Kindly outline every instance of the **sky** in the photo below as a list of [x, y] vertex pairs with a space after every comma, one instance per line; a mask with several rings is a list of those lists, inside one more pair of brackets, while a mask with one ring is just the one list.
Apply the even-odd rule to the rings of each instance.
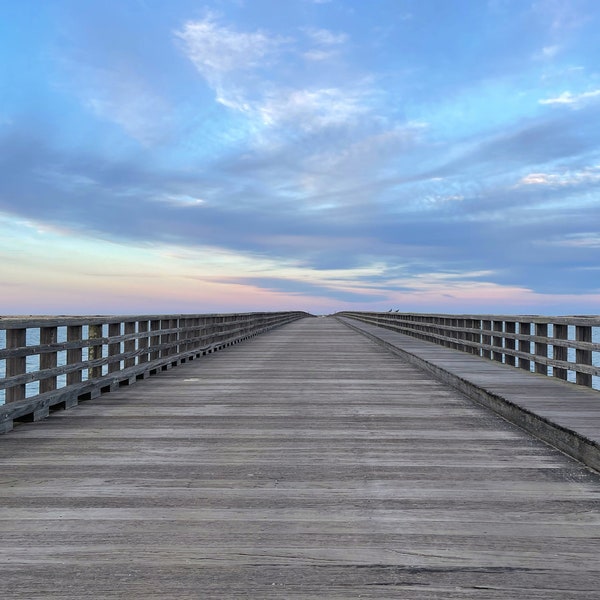
[[145, 314], [304, 310], [321, 315], [343, 310], [397, 310], [405, 312], [536, 314], [596, 314], [600, 312], [600, 20], [598, 0], [16, 0], [0, 0], [0, 314]]

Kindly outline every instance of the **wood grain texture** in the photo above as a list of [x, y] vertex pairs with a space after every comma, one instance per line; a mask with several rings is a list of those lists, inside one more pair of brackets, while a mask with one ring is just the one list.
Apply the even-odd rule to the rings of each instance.
[[153, 599], [271, 598], [342, 599], [358, 598], [563, 600], [599, 597], [600, 477], [485, 410], [330, 317], [303, 320], [122, 389], [31, 426], [21, 426], [0, 439], [1, 469], [0, 504], [0, 567], [4, 599], [140, 598]]
[[376, 341], [392, 352], [433, 375], [439, 380], [496, 412], [505, 418], [580, 461], [600, 472], [600, 392], [537, 373], [525, 372], [497, 362], [489, 361], [393, 331], [339, 316], [340, 321]]
[[[592, 388], [592, 376], [600, 376], [600, 368], [593, 363], [593, 352], [600, 352], [600, 343], [593, 342], [593, 327], [600, 328], [600, 316], [591, 317], [529, 317], [525, 315], [501, 316], [471, 315], [440, 315], [343, 311], [335, 315], [341, 318], [349, 318], [447, 347], [482, 356], [485, 358], [515, 366], [518, 359], [520, 369], [530, 370], [532, 360], [537, 373], [548, 374], [551, 366], [553, 375], [560, 379], [567, 379], [567, 370], [574, 373], [578, 384]], [[576, 339], [568, 339], [568, 325], [576, 330]], [[569, 348], [575, 352], [575, 361], [569, 361]], [[554, 336], [548, 337], [549, 326], [554, 328]], [[549, 346], [553, 347], [554, 357], [548, 357]], [[519, 325], [519, 333], [515, 333], [517, 321]], [[535, 323], [535, 335], [530, 334]], [[518, 340], [520, 349], [515, 349]], [[532, 344], [535, 350], [531, 352]]]

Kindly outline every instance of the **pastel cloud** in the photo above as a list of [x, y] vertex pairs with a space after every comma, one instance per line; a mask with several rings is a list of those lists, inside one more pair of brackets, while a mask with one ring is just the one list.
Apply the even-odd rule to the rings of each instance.
[[262, 31], [250, 32], [242, 32], [217, 24], [215, 16], [210, 15], [199, 21], [188, 21], [175, 35], [183, 41], [186, 54], [194, 64], [200, 73], [210, 81], [214, 81], [224, 74], [239, 71], [245, 71], [264, 67], [265, 63], [269, 63], [285, 41], [282, 36], [270, 36]]
[[288, 121], [297, 123], [301, 128], [308, 130], [321, 128], [333, 125], [345, 123], [368, 111], [363, 102], [365, 94], [359, 89], [351, 90], [343, 90], [335, 88], [320, 88], [322, 89], [279, 90], [266, 94], [264, 99], [257, 107], [257, 111], [266, 125], [274, 125]]
[[558, 186], [562, 187], [600, 183], [600, 165], [578, 170], [567, 170], [557, 173], [531, 173], [522, 178], [516, 186]]
[[316, 62], [323, 61], [329, 61], [338, 57], [340, 52], [340, 48], [349, 41], [349, 36], [345, 33], [337, 33], [326, 29], [308, 28], [301, 29], [309, 40], [311, 45], [309, 49], [302, 52], [302, 56], [307, 60]]
[[273, 73], [277, 71], [277, 63], [284, 51], [313, 60], [323, 60], [332, 56], [330, 48], [344, 43], [348, 37], [345, 33], [335, 33], [327, 29], [305, 28], [304, 32], [312, 44], [312, 48], [299, 50], [294, 39], [287, 37], [270, 35], [262, 31], [242, 32], [217, 24], [214, 16], [210, 15], [201, 21], [189, 22], [175, 35], [184, 42], [184, 51], [206, 81], [215, 91], [218, 102], [233, 110], [255, 119], [263, 125], [271, 127], [290, 121], [309, 131], [345, 122], [368, 110], [364, 103], [368, 93], [360, 82], [349, 87], [294, 87], [274, 81]]
[[574, 94], [570, 91], [566, 91], [555, 97], [538, 100], [541, 105], [565, 105], [573, 108], [577, 108], [588, 102], [595, 101], [600, 99], [600, 90], [591, 90], [593, 91], [583, 92], [578, 94]]
[[555, 45], [544, 46], [541, 50], [535, 57], [539, 59], [545, 59], [543, 60], [552, 59], [560, 52], [562, 48], [559, 44], [553, 44]]
[[584, 232], [569, 235], [561, 238], [548, 241], [549, 244], [566, 247], [589, 249], [600, 249], [600, 234], [596, 232]]
[[334, 46], [346, 43], [349, 38], [348, 34], [341, 32], [337, 32], [337, 33], [327, 29], [311, 28], [304, 28], [303, 31], [309, 38], [314, 43], [320, 46]]

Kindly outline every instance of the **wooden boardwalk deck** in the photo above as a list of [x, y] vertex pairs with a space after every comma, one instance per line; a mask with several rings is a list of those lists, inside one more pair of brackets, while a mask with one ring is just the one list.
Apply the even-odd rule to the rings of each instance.
[[30, 426], [21, 426], [0, 439], [0, 564], [3, 599], [146, 598], [150, 599], [275, 598], [545, 599], [597, 599], [600, 587], [600, 476], [531, 437], [331, 318], [305, 319], [216, 354], [166, 372]]

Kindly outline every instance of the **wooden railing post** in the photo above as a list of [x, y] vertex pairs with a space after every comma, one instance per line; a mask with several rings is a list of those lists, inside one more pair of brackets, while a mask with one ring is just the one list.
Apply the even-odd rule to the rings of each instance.
[[[195, 318], [194, 321], [194, 338], [200, 338], [202, 334], [202, 320], [199, 318]], [[201, 342], [196, 341], [194, 344], [195, 348], [198, 348], [199, 345], [201, 345]]]
[[[67, 342], [82, 341], [82, 326], [78, 325], [72, 325], [67, 327]], [[67, 365], [82, 363], [82, 347], [67, 349]], [[78, 368], [78, 370], [67, 373], [66, 381], [67, 385], [82, 383], [82, 370]]]
[[[521, 353], [531, 354], [531, 342], [529, 338], [527, 338], [519, 340], [518, 346]], [[531, 322], [519, 322], [519, 334], [525, 336], [531, 336]], [[531, 363], [530, 359], [519, 357], [519, 368], [527, 371], [531, 371]]]
[[189, 325], [192, 319], [186, 318], [179, 318], [179, 341], [178, 352], [182, 352], [187, 351], [190, 345], [189, 339], [190, 335]]
[[[536, 357], [541, 357], [548, 358], [548, 344], [544, 342], [539, 342], [535, 341], [535, 353]], [[545, 323], [536, 323], [535, 328], [535, 333], [536, 337], [548, 337], [548, 325]], [[535, 369], [536, 373], [547, 375], [548, 373], [548, 366], [544, 363], [535, 361]]]
[[[474, 331], [470, 331], [466, 337], [468, 341], [475, 344], [479, 344], [478, 335]], [[471, 330], [476, 329], [477, 325], [477, 321], [473, 319], [468, 319], [465, 324], [467, 328]], [[479, 351], [476, 346], [470, 346], [467, 348], [467, 352], [474, 355], [478, 355]]]
[[[506, 350], [515, 350], [516, 348], [515, 339], [508, 336], [516, 333], [516, 323], [513, 321], [506, 321], [505, 326], [506, 330], [505, 333], [508, 334], [505, 338], [505, 346]], [[513, 354], [505, 353], [505, 361], [507, 365], [514, 366], [516, 365], [516, 358]]]
[[[12, 348], [22, 347], [26, 346], [26, 334], [27, 330], [23, 327], [18, 329], [8, 329], [6, 332], [6, 348]], [[14, 357], [6, 359], [6, 376], [9, 377], [26, 374], [26, 357]], [[7, 389], [5, 399], [6, 403], [17, 401], [25, 398], [26, 390], [25, 384], [18, 384]]]
[[170, 335], [170, 350], [169, 354], [172, 355], [179, 353], [180, 349], [179, 348], [180, 333], [179, 326], [180, 328], [179, 319], [172, 319], [171, 322], [170, 327], [176, 331]]
[[458, 337], [460, 341], [459, 344], [459, 350], [466, 352], [468, 351], [468, 347], [464, 343], [468, 336], [465, 330], [466, 326], [466, 319], [462, 318], [458, 320], [457, 325], [460, 329], [458, 332]]
[[[482, 345], [491, 345], [492, 341], [492, 336], [488, 333], [482, 333]], [[482, 329], [488, 331], [492, 329], [492, 322], [489, 320], [482, 320]], [[491, 359], [492, 355], [490, 350], [486, 348], [482, 348], [482, 356], [485, 358]]]
[[[40, 327], [40, 345], [53, 344], [57, 343], [57, 327]], [[57, 352], [45, 352], [40, 354], [39, 362], [40, 370], [51, 369], [57, 367]], [[39, 393], [51, 391], [56, 389], [57, 381], [57, 376], [53, 376], [43, 379], [41, 379], [39, 383]]]
[[[149, 330], [149, 322], [146, 320], [142, 320], [138, 322], [138, 333], [146, 334], [137, 339], [138, 349], [142, 350], [146, 350], [149, 345], [149, 338], [147, 334]], [[139, 364], [148, 362], [149, 358], [148, 352], [144, 352], [139, 355], [138, 362]]]
[[160, 343], [163, 347], [160, 352], [160, 357], [167, 357], [170, 353], [170, 348], [169, 343], [171, 339], [170, 334], [164, 332], [170, 328], [171, 324], [171, 319], [162, 319], [160, 322], [161, 334], [160, 339]]
[[[124, 335], [131, 335], [136, 333], [136, 321], [128, 321], [124, 323]], [[124, 341], [124, 352], [126, 353], [135, 352], [136, 348], [136, 340], [134, 339]], [[124, 362], [124, 367], [127, 368], [135, 366], [136, 362], [135, 356], [131, 358], [126, 358]]]
[[[576, 341], [592, 343], [592, 326], [576, 326]], [[592, 351], [584, 349], [576, 349], [576, 361], [577, 365], [592, 365]], [[576, 374], [576, 384], [592, 387], [592, 375], [590, 374], [577, 371]]]
[[479, 319], [473, 322], [473, 327], [479, 331], [473, 334], [473, 339], [477, 344], [477, 346], [474, 350], [474, 354], [478, 356], [482, 356], [482, 351], [481, 347], [482, 341], [481, 328], [482, 330], [482, 321]]
[[[561, 324], [553, 324], [553, 337], [557, 340], [568, 340], [568, 326]], [[568, 360], [568, 347], [553, 344], [553, 358], [557, 360], [564, 361]], [[552, 373], [554, 377], [564, 380], [567, 380], [569, 370], [557, 367], [553, 367]]]
[[[500, 350], [492, 352], [492, 358], [494, 361], [501, 362], [503, 361], [503, 351], [502, 353], [503, 345], [503, 335], [493, 336], [492, 346], [496, 347]], [[494, 332], [503, 333], [503, 321], [495, 320], [493, 322], [493, 328]]]
[[[152, 320], [150, 323], [150, 328], [151, 332], [155, 332], [150, 338], [150, 347], [157, 347], [160, 343], [160, 332], [159, 334], [161, 320]], [[158, 359], [160, 355], [160, 350], [152, 350], [150, 353], [150, 360], [152, 361]]]
[[[449, 335], [453, 340], [457, 340], [458, 338], [458, 332], [456, 329], [458, 325], [458, 320], [456, 319], [451, 319], [449, 320], [449, 324], [451, 328], [454, 328], [449, 331]], [[453, 341], [450, 343], [450, 347], [454, 349], [459, 349], [459, 346], [457, 341]]]
[[[109, 338], [117, 337], [121, 335], [121, 323], [110, 323], [108, 326], [108, 334]], [[108, 345], [108, 356], [111, 357], [117, 356], [120, 352], [121, 345], [120, 342], [114, 342], [110, 341]], [[121, 369], [120, 361], [116, 360], [108, 362], [108, 373], [112, 373], [117, 372]]]
[[[103, 337], [102, 324], [90, 324], [88, 327], [88, 340], [92, 341]], [[88, 361], [93, 361], [102, 357], [102, 344], [90, 345], [88, 349]], [[95, 379], [102, 376], [102, 366], [88, 367], [88, 379]]]

